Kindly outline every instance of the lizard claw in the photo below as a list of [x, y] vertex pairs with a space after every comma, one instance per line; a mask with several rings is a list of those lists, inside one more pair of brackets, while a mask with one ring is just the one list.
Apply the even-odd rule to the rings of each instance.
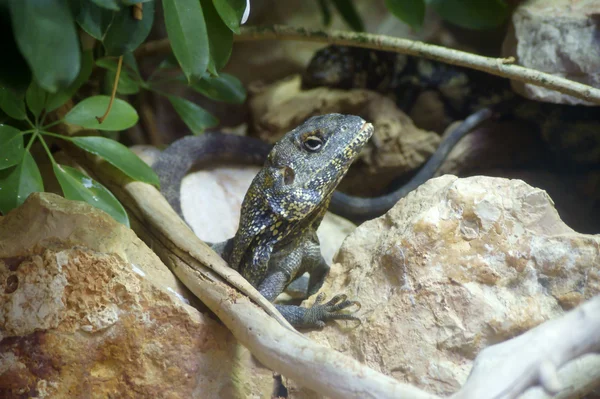
[[353, 320], [362, 323], [359, 318], [347, 313], [340, 313], [338, 312], [355, 304], [359, 308], [352, 312], [353, 313], [357, 312], [361, 306], [360, 302], [347, 300], [347, 296], [344, 294], [336, 295], [326, 303], [322, 303], [325, 298], [325, 294], [321, 293], [317, 297], [313, 305], [307, 309], [304, 318], [304, 323], [308, 325], [313, 325], [320, 328], [324, 327], [327, 320]]

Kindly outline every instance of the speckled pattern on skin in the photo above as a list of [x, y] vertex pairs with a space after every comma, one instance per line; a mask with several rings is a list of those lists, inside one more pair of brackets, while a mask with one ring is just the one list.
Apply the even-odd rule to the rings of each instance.
[[[268, 154], [264, 166], [254, 179], [243, 200], [238, 231], [234, 237], [224, 242], [213, 245], [213, 249], [267, 298], [272, 301], [294, 280], [306, 272], [310, 275], [307, 295], [312, 295], [320, 289], [329, 269], [320, 252], [316, 232], [327, 209], [334, 190], [373, 133], [373, 126], [358, 116], [335, 114], [312, 117], [280, 139]], [[321, 295], [311, 308], [288, 305], [275, 305], [291, 324], [298, 327], [322, 327], [328, 319], [357, 319], [350, 314], [339, 312], [357, 303], [346, 299], [346, 295], [337, 295], [328, 302], [323, 304]], [[176, 142], [177, 150], [167, 150], [156, 170], [166, 197], [173, 188], [173, 168], [168, 167], [169, 159], [175, 161], [175, 154], [184, 147]], [[181, 156], [189, 166], [183, 173], [188, 170], [193, 158]], [[198, 148], [194, 152], [201, 153], [207, 152]]]

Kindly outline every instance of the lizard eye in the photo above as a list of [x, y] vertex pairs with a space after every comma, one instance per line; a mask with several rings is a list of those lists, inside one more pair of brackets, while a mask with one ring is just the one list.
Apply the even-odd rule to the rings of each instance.
[[310, 136], [306, 138], [306, 139], [303, 143], [303, 147], [310, 152], [316, 152], [320, 150], [322, 146], [323, 142], [319, 137], [315, 136]]

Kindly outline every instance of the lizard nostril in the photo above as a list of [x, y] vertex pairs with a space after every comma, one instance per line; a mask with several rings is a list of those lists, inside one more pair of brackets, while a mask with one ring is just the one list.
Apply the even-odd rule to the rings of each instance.
[[287, 166], [283, 168], [283, 172], [284, 184], [287, 185], [293, 184], [295, 177], [295, 173], [293, 169]]

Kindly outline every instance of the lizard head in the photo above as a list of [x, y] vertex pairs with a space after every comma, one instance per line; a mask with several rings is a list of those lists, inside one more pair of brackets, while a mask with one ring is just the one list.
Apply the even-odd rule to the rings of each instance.
[[328, 114], [310, 118], [302, 124], [288, 133], [280, 140], [275, 145], [268, 156], [266, 166], [279, 171], [284, 185], [312, 192], [322, 199], [326, 199], [334, 190], [373, 133], [373, 126], [358, 116], [337, 114]]

